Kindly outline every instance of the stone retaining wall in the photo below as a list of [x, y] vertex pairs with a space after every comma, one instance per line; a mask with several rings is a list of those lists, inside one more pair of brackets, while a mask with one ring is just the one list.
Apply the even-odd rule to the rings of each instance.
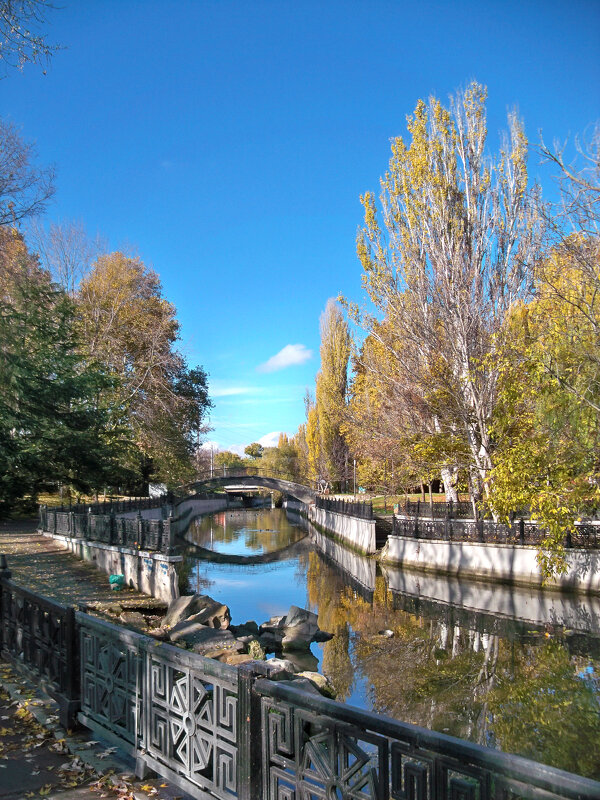
[[[510, 545], [423, 539], [417, 539], [390, 535], [381, 553], [381, 562], [447, 575], [481, 578], [519, 585], [542, 586], [542, 578], [536, 559], [538, 548], [534, 546]], [[568, 570], [566, 575], [555, 577], [544, 585], [553, 588], [585, 592], [600, 593], [600, 550], [571, 549], [567, 551]]]
[[135, 550], [130, 548], [73, 538], [56, 534], [44, 534], [64, 544], [67, 549], [85, 561], [91, 562], [108, 574], [124, 574], [126, 585], [168, 603], [179, 597], [178, 576], [178, 566], [183, 560], [182, 556], [166, 556], [162, 554]]

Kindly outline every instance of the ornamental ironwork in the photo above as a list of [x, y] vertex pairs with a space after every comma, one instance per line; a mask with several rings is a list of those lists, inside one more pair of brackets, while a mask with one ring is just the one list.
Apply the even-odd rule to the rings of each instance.
[[197, 798], [253, 800], [507, 800], [526, 798], [533, 800], [591, 800], [600, 797], [600, 783], [449, 736], [335, 702], [272, 679], [268, 662], [256, 662], [237, 668], [157, 641], [153, 638], [60, 605], [13, 584], [4, 557], [0, 556], [0, 639], [2, 656], [38, 675], [58, 698], [65, 725], [79, 708], [78, 721], [107, 734], [136, 757], [138, 767], [148, 767]]

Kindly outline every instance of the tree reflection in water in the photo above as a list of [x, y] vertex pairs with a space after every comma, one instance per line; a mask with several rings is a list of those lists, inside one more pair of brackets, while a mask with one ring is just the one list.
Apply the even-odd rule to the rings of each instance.
[[[590, 777], [600, 778], [600, 722], [599, 661], [591, 655], [572, 652], [570, 631], [534, 629], [501, 636], [496, 630], [506, 633], [506, 622], [495, 625], [489, 614], [474, 629], [461, 625], [452, 607], [439, 608], [437, 617], [430, 612], [428, 617], [398, 608], [398, 599], [388, 590], [384, 577], [378, 574], [371, 603], [347, 585], [342, 574], [323, 561], [316, 552], [309, 555], [307, 582], [310, 601], [319, 609], [319, 625], [337, 636], [324, 645], [322, 669], [334, 686], [338, 700], [347, 700], [356, 681], [365, 682], [371, 709], [398, 719], [514, 753]], [[394, 631], [390, 639], [380, 634], [382, 628]], [[595, 652], [598, 642], [591, 641], [591, 653]]]
[[[334, 633], [333, 640], [311, 647], [315, 656], [321, 656], [320, 668], [333, 685], [337, 698], [406, 721], [521, 755], [596, 779], [600, 779], [600, 601], [591, 597], [578, 597], [418, 575], [386, 568], [386, 577], [375, 570], [375, 561], [358, 556], [312, 529], [299, 550], [287, 547], [305, 534], [298, 519], [286, 519], [282, 511], [225, 514], [190, 529], [190, 542], [233, 553], [281, 552], [280, 561], [244, 568], [197, 560], [189, 579], [190, 590], [199, 590], [202, 582], [215, 581], [209, 592], [231, 606], [234, 622], [256, 617], [259, 623], [271, 613], [284, 614], [291, 602], [318, 612], [320, 629]], [[394, 632], [391, 638], [381, 635], [383, 628]]]

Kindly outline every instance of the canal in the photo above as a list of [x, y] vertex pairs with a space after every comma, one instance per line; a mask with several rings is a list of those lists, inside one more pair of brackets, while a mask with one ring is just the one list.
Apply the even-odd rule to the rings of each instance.
[[299, 516], [279, 509], [239, 509], [194, 519], [186, 535], [189, 590], [207, 593], [229, 606], [234, 624], [285, 614], [292, 604], [317, 612], [320, 628], [335, 635], [329, 642], [312, 644], [310, 652], [295, 656], [297, 668], [325, 673], [341, 701], [600, 780], [600, 598], [447, 579], [380, 567], [375, 560], [359, 556], [319, 533]]

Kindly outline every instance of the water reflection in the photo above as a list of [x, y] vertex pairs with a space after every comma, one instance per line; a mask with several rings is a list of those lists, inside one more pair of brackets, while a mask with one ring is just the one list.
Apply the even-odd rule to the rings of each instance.
[[194, 519], [187, 530], [184, 538], [190, 543], [218, 554], [248, 559], [253, 557], [279, 554], [283, 557], [284, 551], [306, 536], [306, 530], [288, 520], [282, 510], [260, 509], [239, 509], [225, 511]]
[[[259, 524], [255, 512], [225, 519], [225, 525], [212, 526], [212, 549], [234, 542], [237, 557], [268, 547], [281, 551], [281, 560], [267, 564], [235, 565], [196, 560], [189, 583], [212, 582], [208, 592], [231, 607], [234, 623], [252, 618], [259, 622], [274, 614], [284, 614], [292, 603], [317, 611], [321, 628], [336, 634], [330, 642], [312, 646], [312, 653], [334, 687], [338, 698], [403, 720], [519, 754], [591, 777], [600, 778], [600, 601], [596, 598], [454, 580], [389, 569], [379, 571], [374, 560], [359, 556], [311, 528], [300, 552], [290, 552], [286, 546], [302, 537], [306, 524], [297, 517], [285, 518], [281, 511], [263, 512]], [[382, 628], [394, 631], [390, 639], [380, 634]]]

